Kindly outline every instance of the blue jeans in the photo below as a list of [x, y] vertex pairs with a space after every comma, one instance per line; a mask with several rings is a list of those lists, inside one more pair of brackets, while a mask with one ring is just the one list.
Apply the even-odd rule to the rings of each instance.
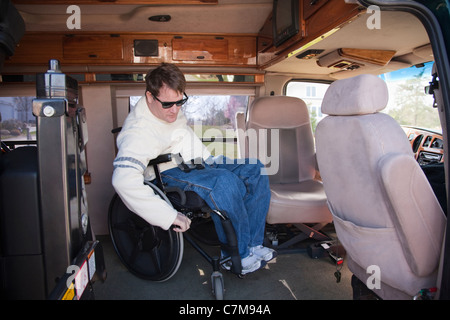
[[[258, 159], [251, 161], [247, 159], [234, 160], [223, 157], [215, 157], [213, 163], [205, 165], [205, 169], [200, 170], [196, 169], [188, 173], [184, 172], [178, 168], [169, 169], [161, 173], [162, 181], [169, 186], [175, 186], [186, 191], [194, 191], [214, 210], [225, 211], [231, 221], [237, 235], [239, 253], [242, 259], [249, 255], [249, 248], [263, 243], [266, 216], [269, 208], [270, 194], [268, 176], [260, 172], [265, 169]], [[218, 216], [212, 213], [212, 218], [214, 222], [219, 241], [226, 243], [226, 236]]]

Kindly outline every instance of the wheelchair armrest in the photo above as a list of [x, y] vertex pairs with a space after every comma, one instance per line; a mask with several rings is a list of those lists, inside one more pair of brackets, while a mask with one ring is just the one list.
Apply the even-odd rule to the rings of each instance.
[[172, 160], [172, 154], [170, 153], [166, 153], [168, 154], [164, 154], [160, 155], [156, 158], [149, 161], [148, 166], [151, 166], [166, 162], [168, 162]]
[[149, 161], [148, 166], [153, 166], [154, 171], [155, 175], [156, 184], [163, 192], [164, 190], [164, 186], [161, 179], [160, 172], [158, 166], [158, 164], [171, 161], [173, 155], [170, 153], [166, 153], [168, 154], [164, 154], [160, 155], [156, 158]]

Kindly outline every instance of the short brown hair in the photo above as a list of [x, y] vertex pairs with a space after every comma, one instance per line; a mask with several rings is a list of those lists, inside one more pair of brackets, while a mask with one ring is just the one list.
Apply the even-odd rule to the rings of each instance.
[[146, 91], [149, 91], [152, 95], [157, 97], [159, 95], [159, 91], [164, 84], [173, 90], [182, 93], [184, 93], [186, 85], [186, 81], [184, 75], [181, 71], [176, 65], [168, 63], [163, 63], [155, 69], [151, 71], [147, 74], [145, 78], [146, 84]]

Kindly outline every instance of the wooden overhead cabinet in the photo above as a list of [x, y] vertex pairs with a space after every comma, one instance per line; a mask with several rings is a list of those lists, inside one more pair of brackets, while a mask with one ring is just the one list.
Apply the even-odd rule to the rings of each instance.
[[359, 5], [346, 3], [342, 0], [300, 0], [299, 25], [300, 29], [298, 34], [287, 40], [279, 46], [275, 47], [272, 42], [272, 15], [270, 15], [261, 29], [258, 35], [258, 64], [260, 68], [264, 69], [280, 61], [296, 50], [307, 44], [354, 17], [361, 11]]
[[172, 41], [172, 59], [174, 63], [181, 63], [190, 64], [194, 63], [199, 65], [203, 64], [208, 65], [227, 65], [256, 66], [256, 36], [191, 36], [175, 36]]
[[228, 62], [228, 40], [223, 38], [209, 39], [185, 39], [180, 37], [172, 39], [173, 60], [178, 61], [207, 61]]
[[[228, 35], [224, 36], [212, 35], [188, 35], [133, 33], [114, 34], [98, 33], [83, 33], [69, 34], [59, 33], [47, 34], [31, 33], [25, 35], [21, 40], [14, 56], [10, 58], [7, 64], [15, 65], [47, 65], [49, 59], [58, 59], [62, 65], [133, 65], [156, 64], [164, 62], [189, 65], [246, 66], [256, 66], [256, 35]], [[150, 43], [154, 49], [150, 50], [145, 45]]]
[[68, 35], [64, 37], [62, 45], [63, 47], [63, 60], [92, 61], [98, 60], [119, 61], [123, 61], [123, 43], [122, 38], [118, 35], [95, 35], [91, 36], [79, 35]]

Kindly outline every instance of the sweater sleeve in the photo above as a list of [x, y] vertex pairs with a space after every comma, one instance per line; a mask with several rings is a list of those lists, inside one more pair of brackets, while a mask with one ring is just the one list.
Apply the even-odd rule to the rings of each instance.
[[130, 131], [124, 134], [117, 140], [119, 151], [114, 162], [114, 170], [112, 178], [112, 184], [116, 192], [127, 207], [150, 224], [156, 226], [160, 227], [166, 230], [170, 228], [177, 216], [177, 211], [170, 206], [166, 201], [162, 199], [148, 186], [144, 184], [144, 171], [146, 168], [149, 160], [157, 157], [161, 151], [157, 144], [151, 144], [148, 139], [141, 135], [134, 134]]
[[112, 180], [113, 186], [121, 199], [128, 208], [149, 223], [149, 224], [160, 227], [165, 230], [169, 229], [173, 223], [177, 215], [177, 211], [171, 207], [168, 203], [155, 194], [151, 188], [143, 183], [144, 182], [143, 173], [132, 168], [118, 167], [114, 169]]

